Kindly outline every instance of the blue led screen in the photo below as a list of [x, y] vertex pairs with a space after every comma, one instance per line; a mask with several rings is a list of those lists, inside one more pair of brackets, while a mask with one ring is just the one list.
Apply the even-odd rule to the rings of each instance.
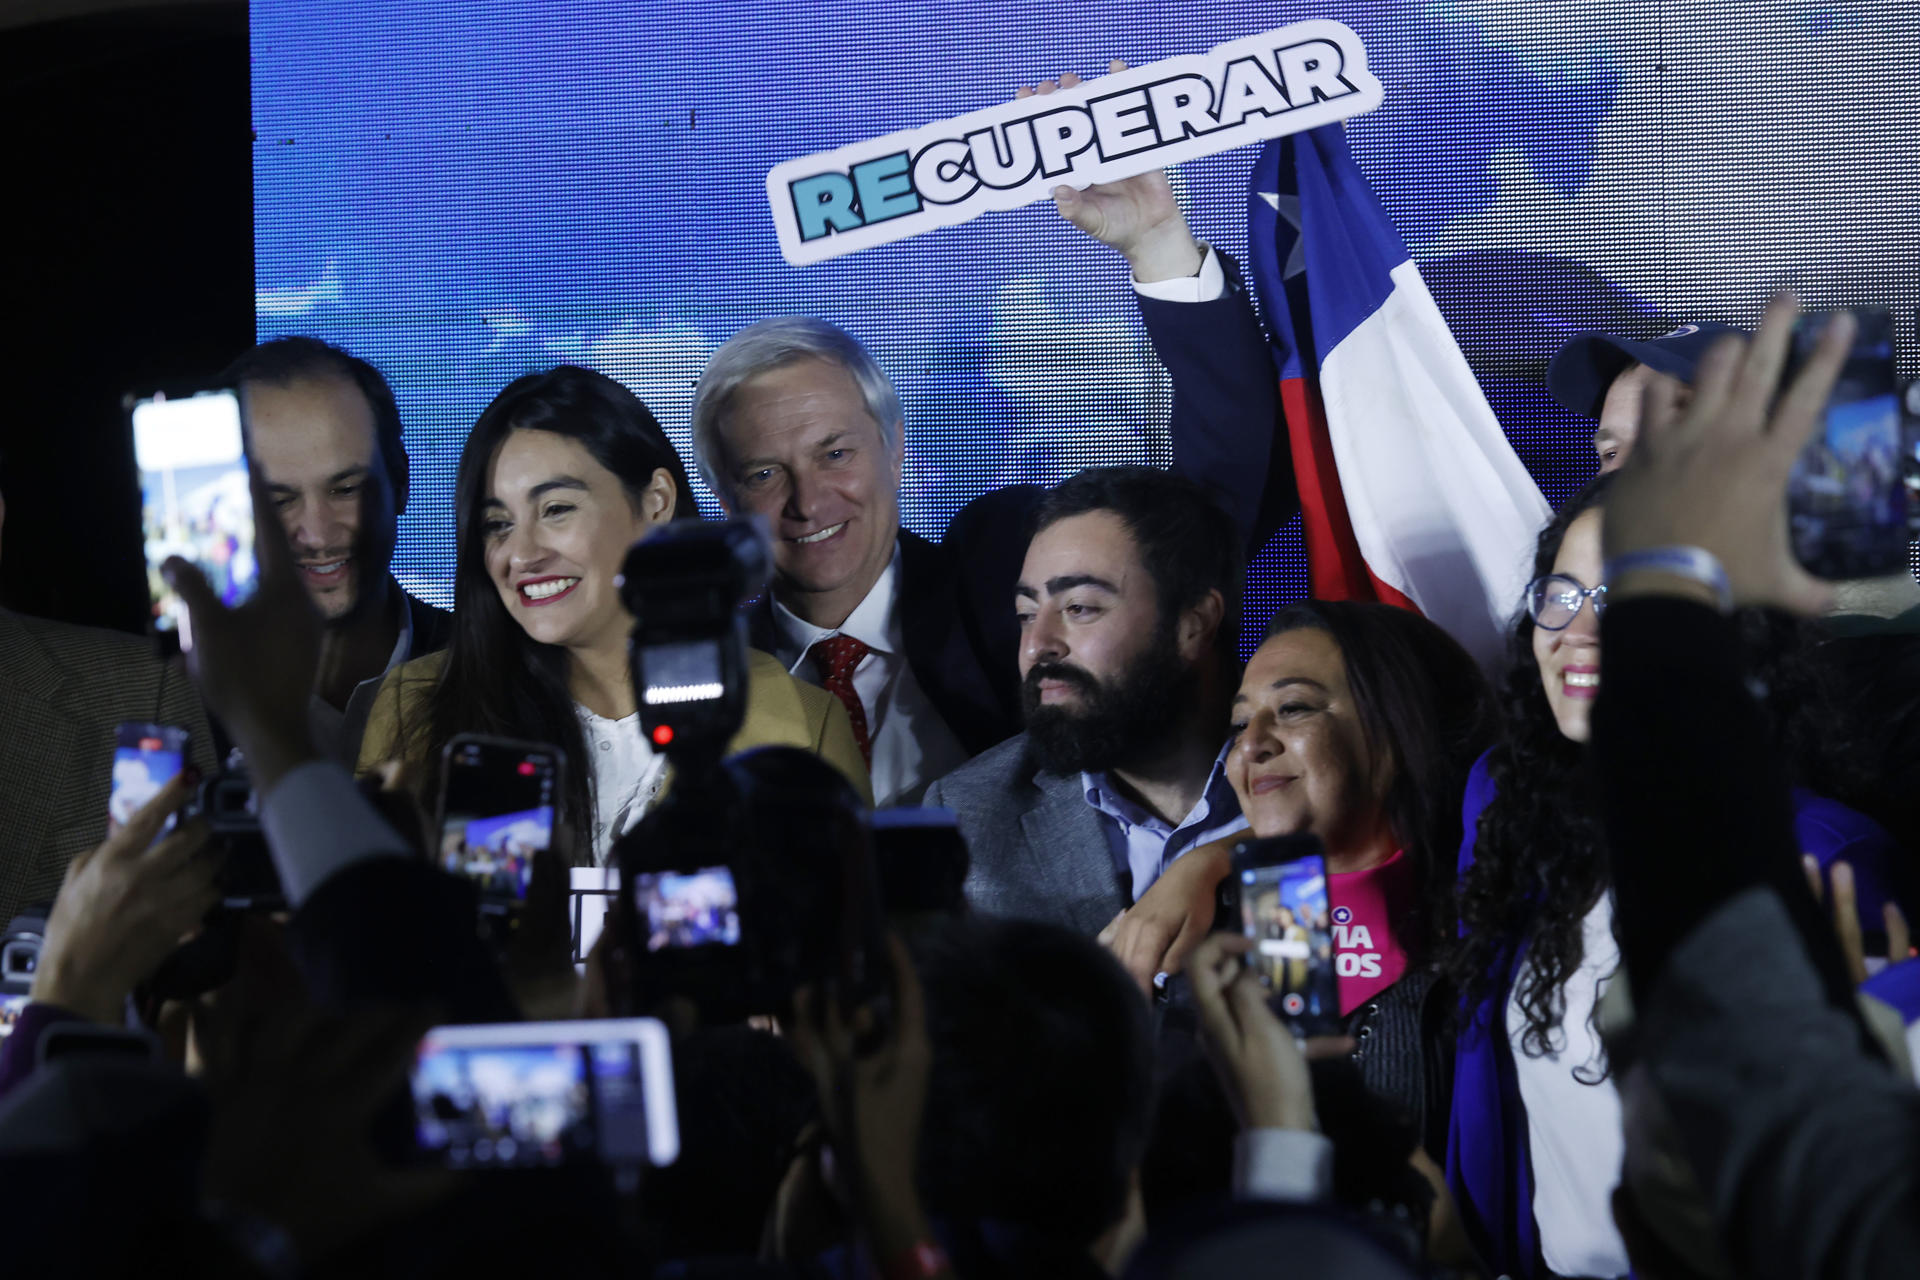
[[[1909, 0], [1488, 0], [1163, 3], [1011, 0], [932, 7], [895, 0], [827, 4], [724, 0], [656, 6], [525, 0], [301, 3], [253, 0], [258, 319], [261, 337], [310, 332], [379, 364], [398, 390], [414, 477], [395, 573], [424, 598], [448, 604], [452, 547], [451, 479], [462, 439], [483, 405], [513, 376], [566, 361], [616, 376], [652, 406], [686, 455], [691, 389], [712, 350], [748, 322], [795, 311], [829, 317], [866, 342], [900, 386], [907, 412], [906, 523], [930, 535], [970, 496], [1011, 480], [1051, 481], [1094, 461], [1165, 461], [1169, 388], [1139, 324], [1120, 257], [1072, 229], [1045, 203], [800, 270], [783, 263], [765, 206], [764, 175], [778, 161], [981, 107], [1044, 75], [1097, 72], [1115, 55], [1139, 64], [1315, 16], [1343, 20], [1363, 37], [1386, 104], [1348, 125], [1356, 154], [1416, 257], [1515, 447], [1555, 503], [1593, 474], [1589, 425], [1553, 405], [1540, 385], [1546, 359], [1571, 332], [1593, 327], [1644, 337], [1691, 319], [1752, 323], [1771, 291], [1789, 284], [1813, 302], [1895, 306], [1910, 378], [1920, 242], [1910, 141], [1920, 93], [1907, 61], [1920, 39], [1920, 7]], [[1254, 150], [1188, 163], [1174, 177], [1197, 235], [1244, 260], [1247, 176]], [[1306, 586], [1296, 522], [1254, 563], [1247, 628]]]

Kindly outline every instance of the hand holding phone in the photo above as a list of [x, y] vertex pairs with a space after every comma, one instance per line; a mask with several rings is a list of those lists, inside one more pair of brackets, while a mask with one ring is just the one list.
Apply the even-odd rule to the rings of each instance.
[[121, 1021], [126, 996], [153, 975], [183, 936], [200, 924], [217, 900], [214, 884], [216, 861], [203, 853], [209, 836], [203, 823], [187, 822], [168, 835], [161, 828], [189, 796], [188, 777], [178, 773], [165, 783], [97, 848], [76, 858], [69, 867], [48, 919], [33, 979], [33, 998], [76, 1010], [101, 1023]]
[[791, 1036], [796, 1056], [813, 1077], [837, 1157], [836, 1169], [852, 1182], [853, 1204], [870, 1213], [903, 1207], [909, 1217], [917, 1214], [919, 1206], [894, 1203], [913, 1200], [919, 1139], [933, 1055], [927, 1031], [924, 992], [908, 951], [897, 935], [887, 934], [883, 940], [887, 989], [865, 1004], [848, 1008], [821, 984], [805, 985], [795, 992]]
[[[1642, 412], [1641, 442], [1611, 485], [1602, 532], [1610, 601], [1617, 604], [1639, 595], [1680, 597], [1719, 607], [1728, 596], [1735, 606], [1766, 606], [1812, 616], [1831, 606], [1833, 589], [1796, 560], [1789, 480], [1808, 443], [1818, 434], [1827, 397], [1848, 355], [1852, 319], [1829, 322], [1802, 369], [1781, 388], [1797, 307], [1789, 296], [1772, 301], [1760, 331], [1750, 342], [1725, 336], [1709, 350], [1696, 369], [1693, 399], [1680, 409], [1672, 385], [1659, 379], [1650, 385]], [[1723, 588], [1697, 567], [1674, 573], [1662, 567], [1675, 549], [1701, 549], [1715, 558], [1726, 578]]]
[[[1245, 936], [1216, 932], [1203, 941], [1190, 958], [1187, 970], [1199, 1016], [1203, 1047], [1243, 1128], [1276, 1128], [1312, 1131], [1318, 1127], [1306, 1052], [1291, 1029], [1274, 1014], [1258, 965], [1249, 965], [1257, 944]], [[1351, 1051], [1351, 1041], [1342, 1041], [1332, 1046], [1334, 1052]]]
[[[189, 735], [185, 729], [156, 723], [124, 722], [116, 726], [108, 812], [108, 833], [117, 832], [171, 780], [181, 774], [187, 766]], [[177, 814], [168, 813], [161, 831], [172, 832], [177, 821]]]

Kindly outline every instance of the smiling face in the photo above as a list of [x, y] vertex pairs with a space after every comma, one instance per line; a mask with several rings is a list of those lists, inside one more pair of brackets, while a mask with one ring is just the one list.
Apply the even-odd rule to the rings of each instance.
[[[766, 516], [773, 532], [780, 599], [801, 616], [824, 626], [838, 626], [867, 593], [891, 560], [899, 523], [900, 449], [889, 444], [869, 411], [854, 378], [840, 365], [821, 359], [806, 359], [768, 371], [742, 384], [729, 400], [718, 427], [725, 505], [730, 514], [755, 513]], [[891, 424], [895, 441], [899, 440], [899, 424]]]
[[357, 386], [343, 377], [301, 378], [285, 385], [250, 383], [247, 388], [248, 452], [285, 527], [300, 575], [323, 619], [340, 622], [354, 615], [363, 598], [375, 598], [395, 545], [395, 479], [387, 475], [379, 449], [373, 409]]
[[615, 582], [628, 548], [641, 537], [673, 515], [673, 483], [663, 468], [636, 504], [616, 476], [575, 439], [541, 430], [515, 430], [506, 436], [489, 467], [481, 529], [487, 571], [510, 615], [535, 641], [575, 649], [624, 648], [633, 620], [622, 605]]
[[[1566, 628], [1555, 632], [1535, 626], [1531, 648], [1539, 668], [1547, 700], [1562, 734], [1576, 743], [1589, 741], [1591, 708], [1598, 693], [1600, 677], [1600, 620], [1589, 600]], [[1599, 584], [1602, 575], [1601, 512], [1597, 507], [1579, 515], [1568, 527], [1551, 571], [1573, 578], [1588, 588]]]
[[1370, 850], [1391, 837], [1383, 803], [1391, 780], [1391, 764], [1374, 760], [1349, 683], [1343, 656], [1332, 634], [1312, 626], [1283, 632], [1264, 642], [1247, 665], [1233, 708], [1234, 741], [1225, 772], [1255, 835], [1263, 837], [1308, 833], [1320, 836], [1331, 857]]

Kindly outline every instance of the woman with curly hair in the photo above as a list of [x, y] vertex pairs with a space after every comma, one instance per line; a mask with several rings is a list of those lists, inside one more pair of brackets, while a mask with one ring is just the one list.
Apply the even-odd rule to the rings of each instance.
[[[1600, 615], [1605, 607], [1600, 525], [1609, 476], [1602, 476], [1565, 506], [1538, 536], [1532, 583], [1510, 633], [1509, 668], [1501, 687], [1507, 737], [1476, 763], [1467, 787], [1456, 899], [1459, 936], [1444, 965], [1462, 1000], [1447, 1158], [1447, 1176], [1470, 1236], [1485, 1261], [1503, 1274], [1522, 1277], [1626, 1275], [1630, 1264], [1610, 1207], [1624, 1146], [1621, 1106], [1594, 1025], [1594, 1011], [1618, 964], [1602, 824], [1585, 763], [1589, 718], [1600, 680]], [[1853, 868], [1861, 915], [1876, 927], [1896, 846], [1873, 821], [1805, 787], [1847, 795], [1846, 735], [1809, 662], [1800, 625], [1779, 615], [1744, 610], [1740, 628], [1749, 678], [1775, 737], [1796, 768], [1795, 819], [1802, 850], [1823, 869], [1841, 860]]]

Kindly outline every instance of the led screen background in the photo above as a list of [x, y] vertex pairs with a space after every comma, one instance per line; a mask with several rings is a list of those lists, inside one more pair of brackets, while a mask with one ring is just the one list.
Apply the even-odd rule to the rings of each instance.
[[[1011, 480], [1052, 481], [1090, 462], [1167, 460], [1168, 389], [1133, 308], [1123, 262], [1039, 205], [799, 270], [782, 262], [765, 206], [764, 175], [777, 161], [971, 110], [1047, 74], [1098, 72], [1115, 55], [1138, 64], [1315, 16], [1346, 21], [1364, 40], [1387, 101], [1348, 125], [1357, 157], [1407, 240], [1515, 446], [1555, 503], [1593, 474], [1589, 426], [1551, 404], [1540, 383], [1547, 356], [1572, 332], [1592, 327], [1646, 337], [1689, 319], [1753, 322], [1770, 292], [1789, 284], [1813, 302], [1896, 306], [1906, 378], [1913, 375], [1919, 241], [1912, 148], [1920, 85], [1905, 61], [1920, 38], [1920, 7], [1907, 0], [1454, 0], [1450, 3], [1016, 0], [937, 6], [882, 0], [825, 4], [730, 0], [652, 6], [519, 0], [253, 4], [258, 316], [261, 337], [307, 332], [349, 347], [390, 375], [406, 422], [414, 485], [394, 569], [404, 584], [435, 603], [450, 603], [453, 471], [467, 427], [512, 376], [565, 361], [600, 369], [630, 386], [655, 410], [686, 456], [691, 387], [716, 346], [752, 320], [790, 311], [829, 317], [867, 343], [901, 388], [908, 422], [904, 521], [930, 535], [970, 496]], [[1244, 261], [1249, 148], [1183, 166], [1174, 179], [1198, 235]], [[1249, 619], [1306, 592], [1296, 522], [1254, 563]]]

